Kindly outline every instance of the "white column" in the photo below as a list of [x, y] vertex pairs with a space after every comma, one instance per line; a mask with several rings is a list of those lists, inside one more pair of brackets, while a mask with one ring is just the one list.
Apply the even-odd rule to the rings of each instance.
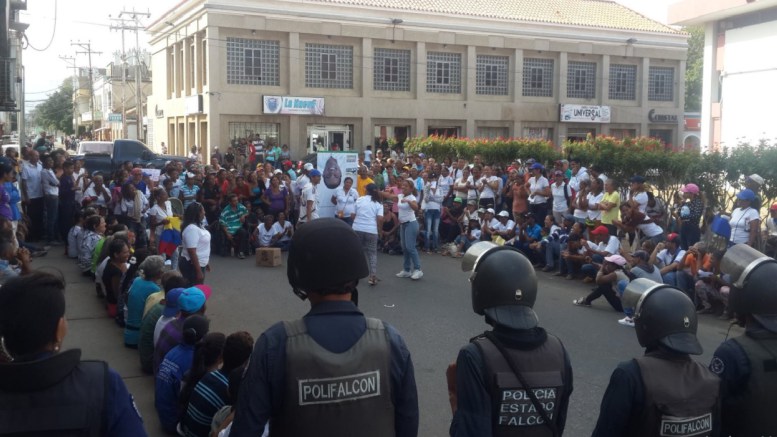
[[556, 98], [558, 104], [567, 100], [567, 81], [568, 77], [567, 73], [568, 69], [568, 56], [567, 52], [559, 52], [558, 79], [558, 92], [556, 93], [557, 99]]
[[703, 77], [701, 111], [700, 142], [701, 150], [707, 150], [714, 145], [714, 136], [713, 132], [714, 126], [712, 120], [712, 103], [719, 101], [718, 90], [718, 73], [716, 70], [717, 61], [716, 38], [716, 22], [711, 22], [706, 24], [703, 54]]
[[641, 108], [642, 108], [640, 133], [639, 131], [638, 135], [643, 136], [649, 136], [649, 124], [647, 115], [649, 110], [649, 99], [648, 99], [650, 58], [642, 58], [641, 71], [640, 77], [637, 82], [641, 87], [640, 95], [638, 96]]
[[288, 78], [289, 82], [288, 87], [290, 96], [299, 95], [300, 90], [304, 87], [304, 71], [301, 71], [301, 61], [304, 57], [304, 53], [300, 51], [299, 33], [293, 32], [289, 34], [288, 65]]
[[416, 78], [415, 82], [416, 90], [416, 100], [420, 101], [426, 99], [426, 82], [427, 56], [425, 44], [424, 42], [417, 42], [416, 49]]
[[[513, 88], [514, 98], [514, 102], [516, 103], [520, 102], [522, 96], [523, 78], [523, 49], [515, 49], [514, 58], [514, 63], [515, 63], [513, 79], [514, 84]], [[515, 133], [516, 137], [520, 134]]]
[[354, 64], [354, 68], [356, 69], [354, 77], [360, 77], [362, 86], [362, 97], [366, 98], [371, 97], [373, 88], [374, 61], [373, 54], [372, 39], [368, 38], [362, 38], [362, 55]]

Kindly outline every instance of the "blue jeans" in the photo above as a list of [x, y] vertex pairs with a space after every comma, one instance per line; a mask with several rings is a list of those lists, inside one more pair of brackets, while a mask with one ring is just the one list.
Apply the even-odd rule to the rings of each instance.
[[546, 267], [553, 268], [560, 256], [561, 249], [561, 245], [559, 241], [554, 240], [549, 242], [545, 247], [545, 261]]
[[461, 244], [462, 246], [462, 252], [466, 252], [472, 244], [473, 242], [469, 240], [466, 236], [463, 235], [459, 235], [454, 239], [454, 243], [457, 245]]
[[[629, 282], [628, 280], [621, 280], [617, 282], [618, 295], [621, 299]], [[623, 307], [623, 311], [626, 317], [633, 317], [634, 313], [634, 307]]]
[[420, 260], [416, 246], [416, 241], [419, 230], [419, 226], [418, 221], [414, 220], [412, 221], [401, 224], [400, 229], [401, 246], [403, 253], [403, 270], [410, 272], [412, 267], [416, 270], [421, 270]]
[[[587, 277], [595, 278], [598, 270], [593, 264], [584, 264], [581, 268], [581, 272]], [[604, 259], [601, 255], [595, 254], [591, 257], [593, 263], [599, 263], [599, 264], [603, 263]]]
[[45, 215], [46, 219], [45, 224], [46, 241], [49, 242], [55, 241], [59, 239], [58, 224], [57, 220], [58, 216], [59, 196], [46, 195], [44, 200], [45, 210]]
[[695, 295], [695, 289], [692, 276], [684, 271], [678, 271], [676, 272], [668, 272], [662, 275], [663, 283], [669, 285], [673, 286], [684, 292], [694, 302], [696, 302]]
[[426, 251], [439, 249], [439, 229], [441, 213], [441, 210], [437, 209], [428, 209], [424, 211], [425, 229], [426, 229], [425, 240], [425, 247]]

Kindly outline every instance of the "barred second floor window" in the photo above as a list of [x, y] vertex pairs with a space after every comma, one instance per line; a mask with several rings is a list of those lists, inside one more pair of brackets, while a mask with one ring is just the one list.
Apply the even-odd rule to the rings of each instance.
[[280, 86], [280, 41], [247, 39], [243, 38], [227, 38], [227, 84], [249, 85]]
[[508, 79], [508, 71], [509, 57], [505, 56], [478, 55], [476, 61], [476, 94], [487, 95], [508, 95], [509, 82]]
[[572, 98], [591, 99], [595, 97], [596, 67], [596, 63], [571, 61], [568, 63], [567, 86], [567, 97]]
[[523, 69], [523, 96], [549, 97], [553, 97], [553, 72], [554, 60], [550, 59], [530, 58], [525, 58]]
[[375, 90], [388, 91], [410, 91], [410, 50], [374, 48], [374, 68], [373, 85]]
[[340, 88], [349, 89], [353, 88], [353, 46], [347, 46], [307, 43], [305, 46], [305, 86], [312, 88]]
[[610, 64], [609, 89], [609, 99], [614, 100], [636, 100], [636, 84], [637, 66], [624, 64]]
[[461, 54], [455, 53], [427, 52], [427, 92], [436, 93], [461, 93]]
[[670, 67], [650, 67], [649, 70], [648, 96], [648, 100], [653, 101], [672, 101], [674, 93], [674, 68]]

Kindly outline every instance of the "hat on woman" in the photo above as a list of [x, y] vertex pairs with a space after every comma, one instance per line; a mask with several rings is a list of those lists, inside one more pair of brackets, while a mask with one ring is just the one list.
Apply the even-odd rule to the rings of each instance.
[[744, 189], [737, 194], [737, 199], [742, 200], [751, 201], [755, 199], [755, 194], [752, 190], [748, 189]]
[[700, 190], [699, 191], [699, 187], [696, 184], [690, 183], [684, 186], [680, 191], [684, 193], [698, 194]]

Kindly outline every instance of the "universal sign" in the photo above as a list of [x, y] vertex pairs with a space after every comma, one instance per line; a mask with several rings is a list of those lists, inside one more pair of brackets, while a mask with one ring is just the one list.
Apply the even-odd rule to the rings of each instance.
[[611, 110], [610, 106], [579, 105], [572, 104], [560, 104], [560, 122], [567, 122], [590, 123], [610, 123], [611, 119]]
[[304, 97], [282, 96], [263, 96], [263, 113], [268, 114], [299, 115], [324, 115], [325, 99], [321, 97]]

